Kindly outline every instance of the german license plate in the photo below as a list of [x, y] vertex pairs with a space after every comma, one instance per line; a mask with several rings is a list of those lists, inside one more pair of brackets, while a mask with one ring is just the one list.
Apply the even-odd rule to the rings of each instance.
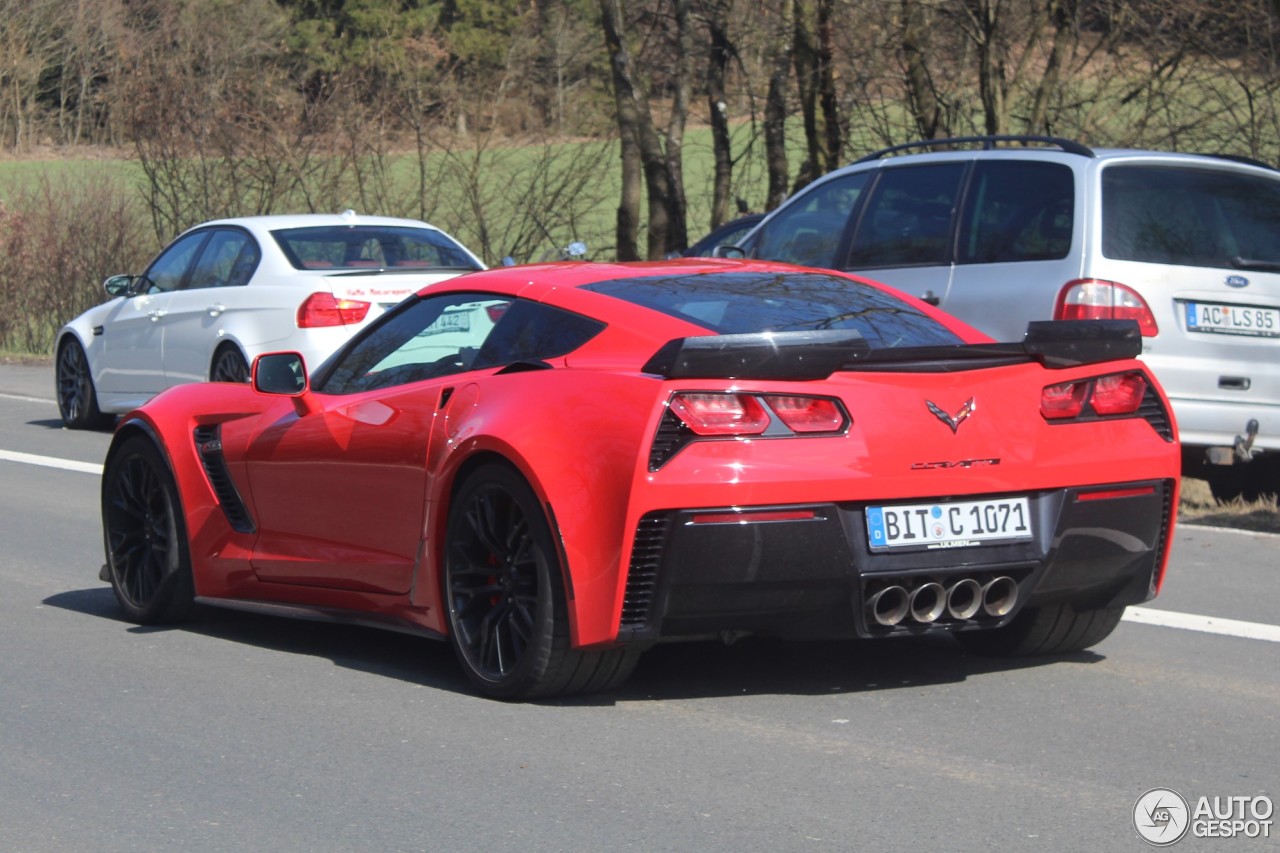
[[421, 336], [463, 331], [470, 331], [470, 309], [444, 313], [418, 334]]
[[935, 549], [968, 547], [994, 541], [1014, 541], [1031, 539], [1033, 534], [1028, 501], [1026, 496], [972, 501], [867, 507], [865, 511], [871, 550], [881, 550], [910, 547]]
[[1280, 337], [1280, 309], [1199, 302], [1187, 302], [1186, 307], [1186, 319], [1188, 331], [1267, 337]]

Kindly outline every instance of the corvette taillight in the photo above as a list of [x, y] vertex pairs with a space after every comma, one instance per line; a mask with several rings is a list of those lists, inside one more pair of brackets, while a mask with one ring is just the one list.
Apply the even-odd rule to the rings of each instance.
[[335, 298], [330, 292], [317, 292], [309, 296], [300, 306], [297, 312], [297, 327], [304, 328], [329, 327], [355, 324], [364, 321], [371, 306], [368, 302]]
[[1079, 381], [1058, 384], [1046, 387], [1042, 390], [1040, 409], [1042, 416], [1049, 419], [1077, 418], [1083, 410], [1089, 389], [1089, 381]]
[[1135, 415], [1141, 407], [1149, 385], [1146, 379], [1140, 372], [1129, 372], [1079, 380], [1043, 387], [1041, 395], [1040, 410], [1043, 417], [1048, 420], [1078, 419], [1088, 414], [1104, 417]]
[[769, 439], [794, 437], [833, 436], [843, 434], [853, 422], [838, 399], [818, 396], [735, 392], [702, 392], [682, 391], [673, 394], [661, 419], [650, 451], [649, 470], [656, 471], [689, 443], [704, 440], [763, 437]]
[[1140, 373], [1128, 373], [1101, 377], [1095, 381], [1091, 400], [1094, 410], [1100, 415], [1104, 416], [1133, 414], [1140, 407], [1147, 388], [1147, 382]]
[[679, 393], [673, 397], [670, 403], [671, 411], [695, 433], [703, 436], [724, 435], [758, 435], [768, 428], [770, 419], [760, 402], [752, 395], [728, 393]]
[[1116, 282], [1092, 279], [1082, 279], [1068, 282], [1058, 294], [1053, 319], [1066, 320], [1119, 319], [1131, 319], [1137, 321], [1142, 335], [1149, 337], [1158, 335], [1158, 327], [1153, 313], [1143, 298], [1132, 288]]
[[839, 431], [843, 428], [845, 421], [844, 413], [835, 401], [829, 398], [789, 395], [765, 395], [764, 399], [768, 405], [793, 432], [807, 434]]

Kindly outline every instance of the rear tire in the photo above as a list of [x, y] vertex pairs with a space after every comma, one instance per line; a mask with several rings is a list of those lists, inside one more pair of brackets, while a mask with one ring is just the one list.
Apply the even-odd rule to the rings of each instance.
[[78, 340], [69, 340], [59, 348], [56, 364], [56, 395], [61, 417], [65, 426], [71, 429], [106, 429], [114, 423], [114, 416], [102, 413], [98, 406], [91, 370], [86, 353]]
[[106, 555], [106, 574], [120, 605], [129, 620], [141, 624], [177, 623], [188, 618], [194, 606], [194, 587], [186, 532], [176, 484], [167, 464], [149, 437], [137, 435], [127, 439], [107, 464], [103, 479], [102, 512]]
[[1109, 636], [1119, 623], [1124, 611], [1123, 607], [1078, 611], [1069, 603], [1025, 609], [1008, 624], [997, 629], [957, 632], [954, 636], [969, 650], [985, 655], [1009, 657], [1056, 655], [1080, 651], [1092, 646]]
[[532, 488], [516, 471], [504, 464], [488, 463], [469, 475], [455, 496], [448, 519], [444, 573], [445, 596], [451, 645], [469, 680], [486, 696], [504, 699], [530, 699], [609, 690], [624, 681], [634, 667], [640, 651], [624, 648], [599, 651], [571, 649], [562, 570], [551, 528]]

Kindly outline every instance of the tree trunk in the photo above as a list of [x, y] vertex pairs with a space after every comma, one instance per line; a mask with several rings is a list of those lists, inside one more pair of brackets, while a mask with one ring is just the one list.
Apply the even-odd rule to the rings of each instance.
[[770, 40], [774, 52], [767, 63], [771, 70], [763, 120], [768, 178], [768, 186], [765, 210], [773, 210], [787, 197], [790, 177], [786, 145], [785, 126], [787, 115], [787, 95], [793, 57], [795, 6], [795, 0], [782, 0], [777, 5], [779, 20], [777, 32]]
[[620, 0], [599, 0], [607, 51], [610, 61], [620, 142], [622, 184], [616, 224], [616, 253], [618, 261], [634, 261], [640, 259], [638, 240], [641, 198], [641, 161], [639, 144], [640, 124], [636, 102], [631, 90], [630, 57], [621, 37], [622, 19]]
[[906, 88], [913, 119], [921, 137], [925, 139], [945, 138], [950, 135], [950, 127], [946, 121], [928, 65], [930, 44], [931, 21], [928, 8], [917, 0], [903, 0], [902, 7], [903, 24], [900, 41], [905, 67]]
[[660, 254], [655, 255], [654, 247], [650, 247], [650, 258], [661, 258], [671, 251], [682, 250], [688, 246], [687, 203], [683, 180], [683, 141], [689, 106], [690, 79], [688, 58], [692, 52], [692, 41], [690, 27], [690, 0], [674, 0], [677, 50], [675, 74], [673, 79], [674, 97], [666, 135], [666, 148], [664, 161], [666, 168], [666, 194], [659, 202], [666, 208], [667, 224]]
[[706, 78], [707, 92], [713, 147], [714, 164], [712, 206], [710, 228], [714, 229], [728, 220], [733, 168], [726, 88], [729, 61], [734, 51], [727, 31], [734, 0], [719, 0], [709, 5], [708, 25], [710, 46]]

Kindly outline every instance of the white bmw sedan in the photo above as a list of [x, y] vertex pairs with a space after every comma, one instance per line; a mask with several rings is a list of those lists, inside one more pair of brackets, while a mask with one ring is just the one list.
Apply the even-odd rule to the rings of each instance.
[[417, 220], [358, 215], [351, 211], [340, 214], [308, 214], [247, 217], [206, 222], [181, 234], [140, 274], [109, 277], [103, 285], [112, 299], [80, 315], [60, 329], [56, 347], [56, 391], [63, 422], [72, 429], [108, 426], [114, 414], [132, 409], [172, 385], [203, 381], [245, 381], [252, 359], [265, 351], [298, 351], [312, 369], [378, 315], [423, 286], [485, 267], [476, 256], [443, 231]]

